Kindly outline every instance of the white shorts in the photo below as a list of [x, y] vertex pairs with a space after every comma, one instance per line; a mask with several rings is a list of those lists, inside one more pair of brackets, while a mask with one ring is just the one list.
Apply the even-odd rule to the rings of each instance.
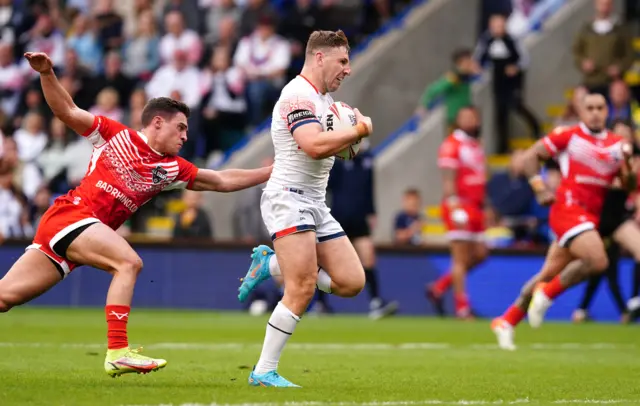
[[267, 229], [273, 240], [295, 233], [310, 230], [315, 231], [317, 243], [323, 242], [346, 235], [341, 226], [332, 216], [329, 209], [324, 201], [312, 199], [304, 196], [303, 192], [296, 189], [283, 189], [282, 191], [264, 190], [261, 199], [261, 213]]

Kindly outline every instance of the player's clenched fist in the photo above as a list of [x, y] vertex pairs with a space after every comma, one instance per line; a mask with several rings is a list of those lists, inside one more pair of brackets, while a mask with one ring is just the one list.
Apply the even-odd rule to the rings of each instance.
[[358, 123], [362, 123], [366, 126], [368, 131], [366, 135], [368, 135], [367, 136], [371, 134], [373, 130], [372, 121], [370, 117], [367, 117], [361, 114], [359, 110], [356, 108], [352, 111], [354, 111], [356, 118], [356, 122]]
[[52, 71], [53, 67], [53, 63], [49, 57], [46, 53], [38, 52], [28, 52], [23, 55], [27, 59], [32, 69], [40, 73], [48, 73]]

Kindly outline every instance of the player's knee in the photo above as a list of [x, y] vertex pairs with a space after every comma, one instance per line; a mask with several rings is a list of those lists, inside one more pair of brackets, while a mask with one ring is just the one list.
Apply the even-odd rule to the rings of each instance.
[[9, 311], [14, 306], [16, 302], [15, 301], [11, 299], [11, 297], [0, 292], [0, 313], [4, 313]]
[[478, 265], [486, 260], [489, 254], [489, 251], [487, 247], [483, 244], [476, 248], [475, 263], [474, 265]]
[[347, 281], [344, 285], [340, 287], [342, 297], [354, 297], [358, 295], [365, 287], [366, 279], [364, 271], [356, 275], [355, 275]]
[[609, 265], [609, 261], [606, 255], [595, 255], [585, 260], [584, 262], [586, 270], [590, 273], [600, 273], [605, 272]]
[[309, 300], [315, 295], [317, 279], [316, 275], [300, 278], [294, 286], [295, 286], [291, 293], [299, 299], [302, 300]]
[[131, 275], [136, 276], [140, 273], [143, 267], [143, 261], [139, 256], [135, 255], [131, 255], [123, 260], [120, 265], [118, 271], [124, 273]]

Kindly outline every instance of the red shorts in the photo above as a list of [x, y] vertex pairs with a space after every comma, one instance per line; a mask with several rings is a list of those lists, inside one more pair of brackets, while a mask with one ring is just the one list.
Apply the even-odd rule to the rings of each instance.
[[[484, 239], [485, 224], [484, 219], [484, 212], [482, 207], [472, 203], [463, 203], [452, 211], [447, 204], [442, 204], [441, 208], [443, 221], [447, 230], [447, 236], [450, 241], [480, 241]], [[464, 225], [455, 222], [458, 218], [467, 220]]]
[[549, 224], [552, 231], [555, 235], [556, 241], [560, 247], [566, 247], [571, 240], [586, 231], [597, 229], [600, 220], [598, 216], [590, 212], [578, 205], [567, 205], [560, 203], [556, 203], [551, 206], [549, 217]]
[[75, 237], [78, 229], [82, 228], [95, 223], [100, 222], [94, 215], [91, 209], [81, 203], [77, 205], [72, 202], [66, 200], [58, 199], [54, 203], [45, 213], [40, 222], [32, 244], [25, 249], [36, 249], [42, 252], [58, 265], [58, 269], [64, 277], [79, 265], [69, 262], [65, 257], [66, 250]]

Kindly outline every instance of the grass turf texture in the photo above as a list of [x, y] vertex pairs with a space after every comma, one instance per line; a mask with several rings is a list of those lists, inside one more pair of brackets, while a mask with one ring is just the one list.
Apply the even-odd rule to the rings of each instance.
[[0, 406], [27, 405], [153, 405], [278, 403], [292, 402], [294, 406], [314, 402], [362, 405], [371, 401], [375, 405], [453, 404], [591, 404], [585, 400], [609, 401], [613, 404], [640, 404], [640, 389], [636, 383], [640, 372], [640, 332], [637, 326], [548, 324], [539, 330], [532, 330], [524, 323], [517, 331], [518, 352], [505, 352], [497, 349], [488, 321], [468, 322], [406, 317], [375, 321], [360, 316], [304, 317], [284, 352], [279, 372], [303, 389], [256, 388], [247, 386], [248, 373], [259, 356], [267, 318], [230, 313], [171, 311], [133, 309], [128, 327], [132, 346], [144, 344], [146, 354], [169, 360], [166, 369], [147, 375], [128, 374], [113, 380], [103, 370], [106, 328], [103, 309], [47, 309], [31, 307], [15, 309], [0, 316]]

